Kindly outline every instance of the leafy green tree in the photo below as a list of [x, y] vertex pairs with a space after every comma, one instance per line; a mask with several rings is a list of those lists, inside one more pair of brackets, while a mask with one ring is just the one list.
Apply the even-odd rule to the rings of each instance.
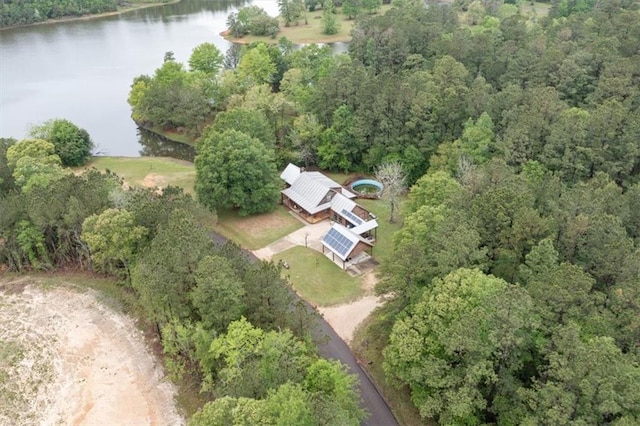
[[337, 361], [331, 361], [320, 358], [309, 366], [303, 383], [305, 390], [311, 394], [311, 400], [316, 416], [316, 422], [320, 425], [324, 424], [359, 425], [366, 418], [366, 414], [360, 406], [360, 397], [357, 391], [357, 381], [356, 376], [349, 374], [344, 366]]
[[63, 166], [67, 166], [72, 167], [79, 166], [87, 162], [91, 155], [94, 145], [87, 131], [80, 128], [68, 120], [62, 119], [54, 119], [46, 122], [40, 126], [33, 127], [30, 131], [31, 136], [37, 139], [43, 139], [52, 143], [55, 148], [55, 154], [59, 156]]
[[341, 170], [345, 171], [352, 170], [355, 165], [360, 163], [362, 154], [361, 147], [363, 143], [362, 139], [358, 132], [353, 111], [346, 105], [342, 105], [333, 112], [333, 122], [331, 126], [325, 130], [322, 136], [322, 141], [318, 149], [319, 165], [323, 168], [334, 170]]
[[407, 214], [413, 213], [423, 206], [437, 207], [441, 205], [448, 205], [456, 198], [463, 194], [462, 186], [458, 182], [445, 172], [439, 171], [435, 171], [427, 174], [423, 176], [411, 187], [408, 199], [404, 206], [406, 210]]
[[279, 193], [276, 170], [272, 152], [259, 141], [241, 132], [233, 130], [227, 130], [222, 133], [213, 132], [207, 137], [201, 140], [199, 152], [195, 159], [196, 175], [195, 189], [200, 201], [210, 208], [237, 208], [241, 215], [248, 215], [272, 210], [275, 206]]
[[61, 162], [60, 158], [55, 152], [55, 145], [42, 139], [25, 139], [14, 144], [8, 148], [6, 153], [7, 165], [12, 171], [12, 176], [17, 186], [21, 188], [24, 193], [30, 192], [35, 188], [45, 188], [64, 176], [64, 172], [60, 166]]
[[517, 418], [524, 408], [517, 393], [522, 384], [518, 380], [523, 362], [531, 348], [534, 328], [532, 302], [525, 290], [476, 270], [460, 269], [444, 278], [434, 280], [432, 287], [425, 289], [421, 298], [405, 315], [396, 321], [384, 354], [384, 370], [391, 376], [410, 387], [412, 400], [424, 418], [434, 418], [441, 424], [477, 424], [486, 422], [494, 412], [499, 421]]
[[297, 25], [299, 20], [305, 12], [305, 5], [303, 0], [278, 0], [278, 6], [280, 13], [280, 17], [285, 21], [285, 27], [289, 27], [293, 22]]
[[224, 397], [208, 403], [198, 412], [192, 418], [189, 423], [190, 426], [203, 426], [215, 424], [233, 425], [260, 424], [312, 426], [319, 424], [310, 404], [308, 395], [300, 385], [287, 383], [274, 390], [270, 390], [267, 397], [262, 400], [256, 400], [245, 398], [238, 398]]
[[245, 308], [244, 302], [245, 290], [235, 271], [226, 259], [218, 256], [206, 256], [199, 262], [195, 277], [196, 285], [191, 292], [190, 296], [206, 330], [214, 330], [218, 332], [223, 332], [231, 321], [239, 319], [244, 312]]
[[218, 113], [212, 125], [208, 127], [202, 137], [206, 139], [211, 132], [222, 133], [227, 130], [236, 130], [258, 140], [268, 147], [275, 147], [275, 132], [264, 113], [261, 111], [252, 110], [242, 107], [237, 107]]
[[83, 230], [82, 237], [87, 243], [91, 251], [91, 257], [98, 270], [117, 274], [120, 269], [124, 269], [126, 278], [130, 281], [130, 268], [136, 256], [139, 247], [147, 231], [144, 227], [136, 226], [134, 215], [126, 210], [116, 209], [108, 209], [97, 215], [92, 215], [85, 219], [82, 226]]
[[265, 398], [268, 391], [288, 382], [301, 382], [308, 367], [312, 361], [309, 348], [302, 342], [298, 340], [288, 330], [266, 332], [253, 326], [245, 319], [241, 319], [230, 324], [226, 333], [219, 336], [211, 343], [210, 354], [219, 366], [215, 372], [205, 362], [203, 366], [205, 377], [205, 389], [212, 384], [220, 394], [238, 397]]
[[192, 71], [201, 71], [208, 75], [215, 75], [221, 68], [223, 61], [223, 56], [219, 49], [213, 43], [202, 43], [194, 48], [189, 59], [189, 66]]
[[12, 138], [0, 138], [0, 195], [6, 192], [12, 188], [14, 184], [14, 181], [12, 175], [12, 171], [8, 164], [7, 155], [7, 150], [18, 141]]
[[377, 12], [380, 9], [381, 5], [381, 1], [379, 0], [362, 0], [362, 5], [363, 9], [367, 11], [368, 14], [373, 14]]
[[610, 337], [595, 337], [583, 342], [579, 335], [579, 327], [569, 324], [558, 331], [553, 340], [553, 349], [549, 356], [549, 366], [544, 375], [547, 379], [535, 383], [533, 390], [525, 392], [531, 409], [531, 414], [524, 420], [524, 424], [556, 424], [560, 425], [579, 424], [633, 424], [640, 420], [640, 368], [616, 346]]
[[342, 4], [342, 12], [348, 19], [352, 19], [359, 15], [363, 6], [362, 0], [345, 0]]
[[326, 35], [330, 35], [337, 34], [340, 29], [340, 24], [337, 19], [335, 11], [335, 7], [332, 0], [325, 0], [323, 4], [323, 8], [322, 23], [323, 27], [322, 32]]
[[193, 306], [190, 302], [189, 294], [196, 284], [195, 274], [200, 261], [212, 244], [209, 234], [197, 224], [193, 216], [183, 210], [176, 209], [170, 215], [167, 223], [159, 226], [158, 232], [145, 253], [137, 262], [132, 275], [132, 286], [137, 292], [150, 320], [154, 321], [160, 327], [174, 319], [185, 320], [193, 317], [194, 313]]
[[268, 47], [263, 43], [259, 43], [258, 45], [248, 50], [243, 54], [237, 69], [241, 76], [248, 79], [256, 84], [272, 83], [277, 70], [276, 65], [273, 61], [269, 53]]

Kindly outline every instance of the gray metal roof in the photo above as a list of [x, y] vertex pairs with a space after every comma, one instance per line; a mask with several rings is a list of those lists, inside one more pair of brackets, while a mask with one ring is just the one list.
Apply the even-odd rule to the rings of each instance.
[[291, 163], [290, 162], [280, 176], [287, 184], [292, 185], [295, 181], [300, 175], [301, 171], [300, 167], [297, 166]]
[[358, 235], [361, 235], [366, 232], [376, 228], [378, 227], [378, 222], [374, 219], [373, 219], [362, 223], [362, 224], [349, 229], [352, 232]]
[[320, 172], [314, 171], [310, 172], [304, 172], [304, 174], [308, 176], [314, 180], [329, 188], [342, 188], [342, 185], [339, 184]]
[[343, 209], [348, 211], [352, 211], [356, 204], [355, 202], [349, 199], [342, 194], [338, 193], [333, 197], [331, 204], [331, 209], [337, 213], [340, 213]]
[[314, 214], [329, 208], [331, 204], [331, 200], [321, 204], [326, 195], [332, 190], [317, 181], [309, 177], [307, 173], [302, 173], [295, 181], [290, 188], [281, 191], [282, 193], [310, 214]]

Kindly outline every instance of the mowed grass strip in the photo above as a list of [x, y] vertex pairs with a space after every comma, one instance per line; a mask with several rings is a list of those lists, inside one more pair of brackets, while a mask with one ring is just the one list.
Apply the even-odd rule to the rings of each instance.
[[192, 163], [186, 161], [163, 157], [94, 157], [91, 161], [85, 168], [89, 168], [94, 167], [99, 170], [110, 170], [122, 178], [128, 184], [133, 186], [148, 187], [165, 187], [171, 185], [183, 188], [187, 193], [194, 194], [194, 186], [196, 174], [194, 166]]
[[303, 226], [301, 222], [292, 216], [284, 206], [278, 205], [273, 212], [245, 217], [241, 217], [235, 211], [227, 210], [221, 210], [217, 212], [218, 216], [218, 222], [214, 230], [243, 247], [251, 250], [255, 250], [266, 246], [276, 241]]
[[282, 260], [288, 263], [290, 269], [283, 269], [282, 274], [289, 278], [293, 287], [304, 299], [313, 304], [321, 306], [331, 306], [349, 302], [357, 299], [363, 295], [359, 279], [352, 277], [320, 252], [307, 248], [299, 246], [287, 250], [274, 256], [273, 261], [277, 262]]
[[[337, 8], [336, 18], [340, 26], [338, 32], [332, 35], [327, 35], [323, 34], [323, 23], [322, 19], [323, 11], [319, 9], [312, 12], [307, 12], [306, 23], [304, 15], [300, 20], [297, 25], [293, 22], [289, 27], [285, 27], [283, 19], [279, 18], [280, 30], [274, 39], [267, 36], [256, 36], [248, 35], [241, 38], [234, 38], [226, 36], [227, 40], [237, 43], [249, 43], [260, 41], [267, 43], [277, 43], [280, 38], [285, 37], [292, 42], [296, 44], [346, 42], [351, 40], [351, 31], [355, 23], [355, 19], [348, 19], [345, 15], [341, 13], [341, 8]], [[391, 8], [391, 5], [382, 5], [374, 15], [364, 14], [368, 16], [382, 15]]]

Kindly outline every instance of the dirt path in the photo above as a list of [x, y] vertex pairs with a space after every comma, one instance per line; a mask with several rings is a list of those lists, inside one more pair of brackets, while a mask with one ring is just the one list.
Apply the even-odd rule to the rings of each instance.
[[87, 425], [125, 424], [130, 425], [184, 425], [184, 420], [177, 414], [174, 402], [175, 388], [165, 378], [159, 361], [146, 347], [143, 336], [131, 319], [101, 304], [93, 291], [80, 292], [66, 287], [58, 287], [46, 290], [22, 277], [20, 283], [5, 283], [0, 294], [0, 424]]

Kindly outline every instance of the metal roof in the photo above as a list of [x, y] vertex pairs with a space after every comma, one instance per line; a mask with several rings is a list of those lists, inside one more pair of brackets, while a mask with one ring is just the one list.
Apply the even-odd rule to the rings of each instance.
[[374, 219], [373, 219], [362, 223], [362, 224], [349, 229], [352, 232], [356, 234], [361, 235], [366, 232], [376, 228], [378, 227], [378, 222]]
[[322, 244], [339, 257], [341, 260], [346, 261], [358, 242], [362, 242], [372, 247], [372, 244], [368, 242], [358, 235], [353, 233], [347, 228], [337, 223], [336, 222], [322, 239]]
[[342, 194], [338, 193], [333, 197], [331, 204], [331, 209], [337, 213], [339, 213], [343, 210], [352, 211], [356, 204], [355, 202], [349, 199]]
[[287, 184], [292, 185], [295, 181], [301, 174], [301, 168], [291, 163], [290, 162], [280, 176]]
[[342, 188], [342, 185], [339, 184], [320, 172], [314, 171], [310, 172], [306, 172], [302, 173], [316, 181], [329, 188]]
[[329, 208], [331, 204], [331, 200], [321, 204], [323, 200], [331, 190], [317, 181], [309, 177], [307, 173], [302, 173], [295, 181], [290, 188], [281, 191], [282, 193], [310, 214], [314, 214]]

